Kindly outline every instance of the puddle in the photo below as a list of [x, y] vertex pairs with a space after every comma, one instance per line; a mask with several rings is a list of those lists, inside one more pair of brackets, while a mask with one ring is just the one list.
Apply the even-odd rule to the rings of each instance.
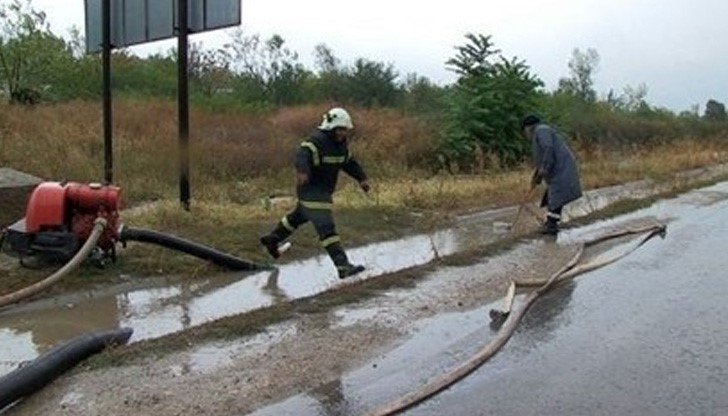
[[20, 363], [34, 359], [38, 354], [38, 347], [34, 341], [32, 332], [28, 331], [15, 331], [4, 327], [0, 332], [0, 357], [3, 357], [0, 361], [0, 370], [7, 372], [17, 367]]
[[198, 347], [190, 352], [180, 355], [181, 359], [175, 360], [177, 364], [171, 365], [168, 370], [171, 373], [176, 376], [181, 376], [191, 374], [206, 374], [213, 373], [218, 369], [231, 363], [235, 357], [240, 355], [244, 351], [249, 354], [253, 354], [257, 350], [261, 348], [268, 349], [269, 345], [289, 334], [296, 332], [296, 328], [291, 324], [285, 323], [270, 327], [266, 332], [246, 338], [245, 343], [233, 342], [223, 342], [208, 344]]
[[337, 321], [336, 323], [336, 327], [343, 328], [349, 327], [365, 321], [371, 320], [378, 316], [387, 314], [385, 309], [372, 307], [374, 308], [353, 308], [339, 309], [334, 312], [334, 315]]
[[[391, 396], [391, 386], [414, 386], [449, 367], [470, 354], [478, 347], [484, 344], [495, 333], [481, 330], [488, 319], [488, 312], [493, 304], [470, 311], [457, 313], [448, 313], [419, 321], [413, 329], [413, 336], [397, 347], [364, 367], [321, 385], [304, 394], [297, 395], [284, 401], [251, 413], [255, 416], [280, 415], [331, 415], [360, 414], [365, 409], [355, 398], [363, 396], [368, 400], [383, 399]], [[355, 390], [356, 394], [350, 394]]]
[[[339, 282], [328, 257], [322, 256], [284, 264], [277, 271], [252, 274], [227, 274], [166, 287], [138, 289], [115, 295], [87, 293], [67, 305], [62, 299], [49, 303], [30, 304], [0, 312], [0, 375], [8, 373], [23, 361], [30, 360], [59, 342], [92, 330], [127, 326], [135, 329], [131, 342], [153, 338], [207, 323], [213, 320], [242, 313], [292, 299], [310, 296], [326, 291]], [[500, 237], [494, 232], [493, 222], [511, 220], [516, 212], [515, 206], [461, 217], [457, 227], [426, 235], [418, 235], [398, 240], [379, 243], [348, 250], [353, 262], [366, 264], [368, 268], [362, 275], [363, 279], [428, 263], [439, 257], [494, 241]], [[663, 219], [670, 217], [708, 215], [712, 203], [723, 203], [728, 193], [728, 182], [693, 191], [674, 199], [658, 202], [651, 207], [619, 218], [619, 222], [648, 218]], [[649, 186], [641, 183], [588, 192], [586, 197], [569, 208], [569, 216], [583, 215], [628, 195], [639, 196]], [[561, 245], [592, 237], [597, 231], [617, 224], [614, 220], [607, 220], [589, 226], [562, 232], [558, 240]], [[359, 317], [346, 315], [337, 318], [342, 326], [351, 325], [377, 311], [370, 311]], [[696, 207], [695, 200], [703, 201]]]
[[[728, 181], [705, 188], [693, 190], [670, 199], [657, 201], [649, 207], [642, 209], [610, 219], [600, 221], [575, 229], [565, 230], [559, 234], [559, 241], [565, 243], [588, 239], [604, 232], [604, 230], [623, 226], [630, 223], [642, 223], [646, 220], [651, 219], [658, 222], [672, 224], [677, 217], [684, 221], [680, 221], [676, 226], [683, 227], [688, 223], [694, 222], [705, 216], [716, 215], [716, 207], [724, 206], [728, 198]], [[668, 235], [672, 227], [668, 224]]]

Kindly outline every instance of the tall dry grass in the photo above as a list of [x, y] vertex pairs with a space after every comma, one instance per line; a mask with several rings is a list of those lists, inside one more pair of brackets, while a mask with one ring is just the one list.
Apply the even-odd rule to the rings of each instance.
[[[355, 207], [374, 204], [390, 207], [455, 210], [515, 202], [527, 187], [528, 165], [506, 171], [467, 176], [437, 175], [425, 168], [436, 147], [437, 133], [432, 127], [393, 109], [349, 108], [355, 118], [356, 134], [351, 146], [375, 181], [376, 187], [371, 199], [363, 198], [352, 182], [343, 180], [339, 199], [343, 206]], [[233, 203], [250, 206], [246, 209], [251, 217], [266, 217], [259, 198], [272, 194], [292, 194], [292, 159], [296, 144], [314, 129], [327, 106], [307, 105], [267, 113], [213, 114], [193, 109], [191, 113], [191, 182], [193, 199], [208, 207]], [[103, 178], [103, 148], [100, 104], [93, 102], [78, 101], [69, 103], [30, 108], [0, 104], [0, 166], [8, 166], [48, 179], [58, 180], [97, 181]], [[178, 188], [176, 106], [172, 102], [126, 100], [115, 102], [114, 147], [115, 182], [122, 186], [127, 207], [158, 199], [174, 201]], [[645, 177], [657, 177], [681, 170], [728, 161], [728, 141], [723, 138], [706, 139], [686, 138], [648, 147], [633, 147], [626, 151], [611, 151], [595, 148], [576, 149], [585, 187], [592, 188]]]
[[[244, 202], [281, 186], [290, 191], [293, 154], [298, 142], [313, 131], [327, 107], [310, 105], [257, 114], [212, 114], [193, 109], [190, 116], [191, 174], [193, 197], [197, 199]], [[31, 108], [4, 104], [0, 106], [0, 165], [12, 167], [48, 179], [59, 180], [98, 181], [103, 178], [103, 147], [100, 104], [93, 102], [77, 101], [69, 103]], [[114, 181], [124, 188], [126, 201], [133, 204], [152, 199], [171, 198], [176, 194], [178, 179], [176, 106], [171, 102], [123, 100], [114, 104]], [[397, 110], [352, 108], [357, 128], [352, 148], [374, 173], [415, 165], [433, 149], [435, 137], [426, 125], [404, 116]]]

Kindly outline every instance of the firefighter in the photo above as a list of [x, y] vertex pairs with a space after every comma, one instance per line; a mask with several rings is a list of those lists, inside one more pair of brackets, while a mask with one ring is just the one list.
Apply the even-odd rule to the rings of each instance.
[[543, 181], [548, 185], [541, 202], [541, 207], [547, 207], [546, 220], [539, 230], [541, 234], [556, 235], [559, 230], [558, 224], [561, 219], [562, 210], [565, 205], [581, 197], [582, 193], [580, 178], [574, 155], [567, 145], [563, 137], [552, 127], [542, 122], [538, 116], [531, 114], [523, 118], [521, 122], [521, 130], [525, 137], [531, 141], [533, 160], [535, 167], [531, 180], [531, 186], [535, 188]]
[[347, 141], [354, 126], [348, 112], [342, 108], [332, 108], [324, 114], [322, 122], [308, 140], [303, 141], [296, 151], [295, 166], [297, 173], [297, 204], [294, 210], [285, 216], [270, 233], [261, 237], [260, 242], [274, 259], [280, 256], [279, 245], [299, 227], [309, 221], [313, 224], [322, 245], [338, 270], [338, 277], [342, 279], [364, 271], [364, 266], [351, 264], [336, 232], [332, 213], [333, 203], [332, 197], [336, 187], [339, 171], [342, 170], [357, 181], [364, 192], [368, 193], [370, 189], [366, 174], [348, 149]]

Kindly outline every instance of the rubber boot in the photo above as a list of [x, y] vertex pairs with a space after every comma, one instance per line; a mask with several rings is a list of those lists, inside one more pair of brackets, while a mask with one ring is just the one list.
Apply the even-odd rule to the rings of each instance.
[[279, 244], [285, 240], [292, 233], [287, 229], [283, 225], [279, 223], [273, 231], [265, 235], [260, 238], [260, 242], [271, 256], [275, 259], [280, 258]]
[[358, 265], [348, 264], [343, 266], [337, 266], [338, 275], [340, 279], [344, 279], [348, 277], [352, 276], [364, 271], [365, 267], [362, 265]]
[[554, 236], [558, 234], [559, 230], [558, 224], [558, 220], [554, 218], [548, 217], [544, 224], [539, 228], [539, 233], [545, 235], [552, 235]]
[[354, 265], [350, 263], [344, 250], [340, 243], [334, 243], [325, 248], [337, 269], [338, 277], [342, 279], [355, 275], [365, 270], [365, 267], [361, 265]]

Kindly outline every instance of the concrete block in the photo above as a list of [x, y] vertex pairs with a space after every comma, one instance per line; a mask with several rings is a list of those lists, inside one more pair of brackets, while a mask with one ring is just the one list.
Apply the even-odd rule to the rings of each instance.
[[34, 176], [8, 168], [4, 168], [0, 167], [0, 227], [7, 226], [24, 217], [27, 200], [31, 192], [42, 180]]

